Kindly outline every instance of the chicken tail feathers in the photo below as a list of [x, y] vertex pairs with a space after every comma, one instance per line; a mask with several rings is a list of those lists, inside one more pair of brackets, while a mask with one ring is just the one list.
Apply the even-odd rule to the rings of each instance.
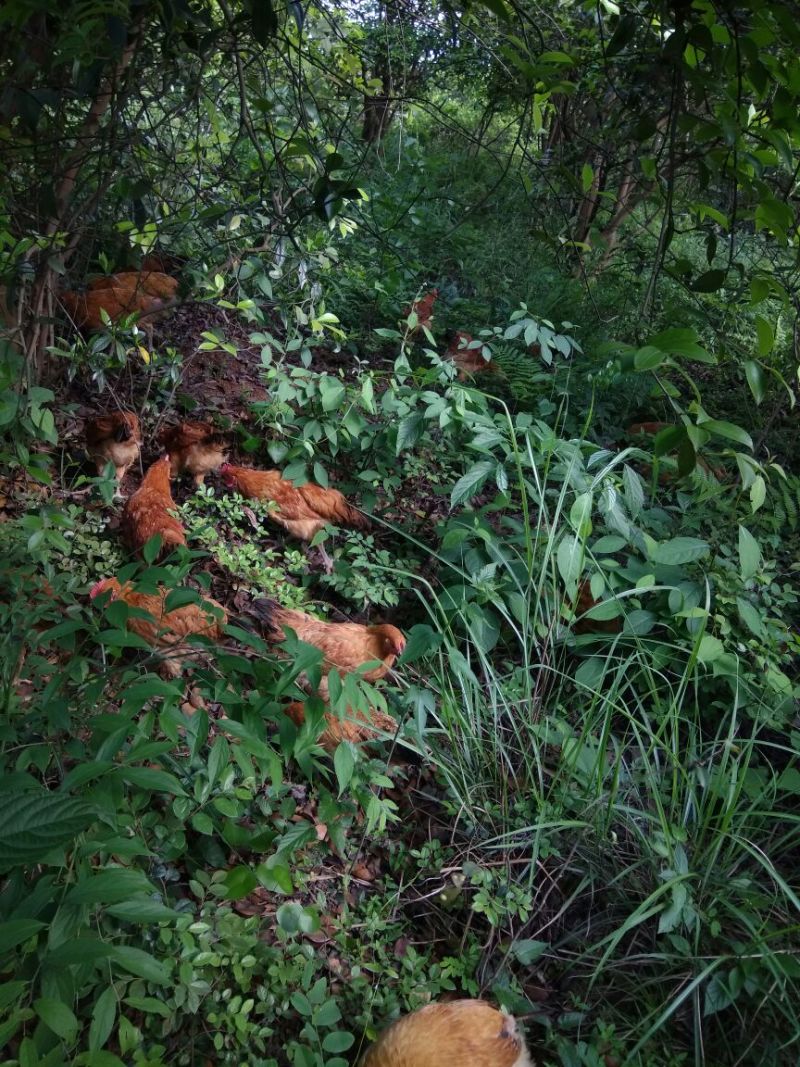
[[281, 627], [281, 617], [283, 610], [276, 600], [269, 598], [256, 598], [251, 601], [246, 609], [248, 613], [256, 617], [264, 626], [270, 639], [283, 640], [283, 633]]

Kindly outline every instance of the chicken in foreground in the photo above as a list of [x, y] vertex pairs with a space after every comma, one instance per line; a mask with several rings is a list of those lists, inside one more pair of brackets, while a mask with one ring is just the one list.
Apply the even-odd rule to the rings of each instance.
[[107, 276], [101, 276], [90, 282], [88, 287], [91, 292], [112, 289], [133, 289], [137, 292], [167, 300], [176, 300], [178, 293], [178, 280], [163, 272], [142, 270], [143, 271], [125, 271]]
[[121, 519], [121, 532], [126, 544], [135, 552], [140, 553], [147, 542], [157, 534], [161, 536], [161, 554], [165, 553], [178, 545], [187, 545], [184, 527], [173, 513], [177, 508], [170, 489], [170, 459], [166, 453], [147, 470], [140, 487], [126, 502]]
[[85, 436], [87, 453], [97, 466], [98, 475], [102, 474], [105, 467], [110, 461], [114, 466], [118, 493], [127, 471], [139, 456], [141, 444], [141, 435], [139, 419], [134, 413], [126, 411], [116, 411], [108, 415], [88, 418], [85, 425]]
[[464, 999], [445, 1003], [434, 1003], [398, 1020], [382, 1033], [360, 1062], [360, 1067], [533, 1067], [524, 1040], [513, 1017], [496, 1009], [484, 1001]]
[[[223, 463], [220, 471], [224, 484], [248, 498], [275, 502], [280, 510], [270, 515], [271, 519], [300, 540], [309, 541], [329, 523], [361, 530], [370, 529], [370, 519], [352, 506], [338, 490], [322, 487], [312, 482], [296, 487], [276, 470], [263, 471]], [[332, 562], [323, 549], [321, 549], [326, 568], [332, 570]]]
[[211, 423], [184, 421], [175, 426], [165, 428], [159, 436], [159, 442], [169, 455], [171, 467], [171, 475], [174, 479], [184, 470], [193, 475], [196, 486], [202, 485], [207, 474], [218, 469], [224, 464], [226, 456], [226, 442], [224, 434], [216, 430]]
[[380, 661], [362, 676], [367, 682], [374, 682], [386, 675], [405, 648], [406, 640], [401, 631], [392, 625], [383, 624], [370, 626], [354, 623], [325, 622], [299, 610], [284, 608], [268, 597], [252, 601], [251, 610], [266, 624], [266, 640], [279, 643], [285, 640], [285, 629], [292, 629], [299, 639], [320, 649], [323, 654], [323, 672], [326, 676], [332, 668], [341, 673], [356, 672], [365, 662]]
[[[375, 740], [382, 733], [394, 734], [397, 729], [397, 723], [391, 716], [376, 708], [371, 708], [368, 713], [348, 708], [346, 717], [342, 718], [327, 710], [324, 714], [326, 727], [317, 740], [320, 745], [329, 753], [333, 753], [343, 740], [358, 744]], [[299, 701], [294, 701], [285, 707], [285, 712], [298, 728], [305, 722], [305, 705]]]
[[170, 653], [162, 660], [160, 671], [165, 677], [174, 678], [179, 676], [192, 650], [186, 640], [194, 635], [201, 635], [217, 641], [223, 636], [223, 628], [227, 622], [227, 615], [223, 607], [215, 600], [204, 597], [202, 604], [186, 604], [169, 611], [164, 610], [170, 590], [160, 586], [155, 594], [138, 593], [129, 581], [124, 586], [115, 578], [106, 578], [96, 583], [89, 592], [92, 600], [103, 593], [110, 592], [112, 600], [123, 600], [129, 607], [147, 612], [150, 618], [132, 616], [127, 619], [127, 629], [143, 638], [155, 648]]
[[59, 298], [70, 317], [78, 328], [89, 332], [105, 329], [101, 313], [104, 309], [112, 323], [134, 312], [150, 317], [164, 308], [165, 302], [162, 298], [151, 295], [133, 285], [112, 287], [90, 291], [84, 293], [66, 290], [59, 293]]

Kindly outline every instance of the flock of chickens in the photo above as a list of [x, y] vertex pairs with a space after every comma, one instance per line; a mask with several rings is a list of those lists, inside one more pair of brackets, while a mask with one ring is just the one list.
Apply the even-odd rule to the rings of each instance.
[[[152, 538], [159, 537], [161, 554], [188, 543], [171, 490], [171, 479], [188, 471], [199, 485], [209, 473], [219, 470], [224, 485], [247, 498], [269, 502], [279, 508], [270, 517], [291, 535], [308, 542], [329, 523], [360, 529], [369, 528], [369, 518], [352, 506], [338, 490], [309, 483], [297, 488], [278, 473], [227, 464], [225, 438], [210, 423], [184, 422], [166, 429], [158, 439], [165, 452], [148, 468], [139, 487], [124, 503], [120, 527], [124, 542], [137, 555]], [[328, 698], [327, 675], [333, 669], [346, 674], [371, 664], [362, 677], [375, 682], [389, 672], [406, 645], [404, 635], [394, 626], [325, 622], [301, 611], [285, 609], [271, 599], [253, 600], [249, 610], [261, 621], [267, 641], [284, 642], [287, 628], [322, 652], [323, 662], [319, 695]], [[222, 641], [228, 616], [222, 605], [212, 599], [167, 610], [168, 589], [160, 587], [155, 594], [138, 591], [130, 582], [123, 585], [114, 577], [97, 582], [90, 592], [93, 599], [106, 594], [148, 614], [129, 617], [128, 626], [161, 653], [161, 672], [169, 677], [179, 677], [192, 650], [187, 645], [193, 635]], [[119, 485], [139, 454], [142, 442], [138, 416], [123, 411], [88, 420], [86, 427], [86, 446], [100, 473], [111, 463]], [[391, 733], [397, 729], [394, 719], [375, 708], [368, 716], [355, 712], [343, 719], [326, 712], [327, 727], [319, 742], [331, 752], [342, 739], [357, 742], [373, 739], [376, 729]], [[297, 725], [304, 721], [304, 706], [296, 702], [286, 708], [287, 713]]]
[[[247, 498], [269, 502], [278, 508], [269, 517], [294, 537], [308, 542], [329, 523], [365, 531], [371, 522], [337, 490], [310, 483], [297, 487], [273, 470], [258, 470], [228, 464], [226, 436], [206, 422], [183, 422], [165, 429], [157, 439], [164, 453], [147, 470], [139, 488], [125, 501], [120, 528], [127, 546], [138, 555], [152, 538], [160, 538], [160, 554], [187, 543], [171, 491], [171, 480], [188, 472], [200, 486], [207, 475], [218, 470], [224, 485]], [[525, 1043], [513, 1018], [479, 999], [431, 1004], [392, 1024], [362, 1058], [361, 1067], [532, 1067]], [[361, 670], [365, 681], [376, 682], [390, 671], [405, 648], [405, 636], [395, 626], [327, 622], [264, 598], [252, 601], [250, 608], [268, 642], [281, 643], [290, 631], [322, 652], [322, 676], [317, 695], [328, 698], [327, 674], [332, 670], [347, 673]], [[89, 597], [119, 599], [136, 609], [126, 625], [160, 653], [162, 674], [178, 678], [193, 650], [189, 642], [194, 635], [220, 642], [229, 616], [221, 603], [209, 598], [167, 610], [168, 588], [148, 594], [111, 576], [94, 584]], [[94, 330], [102, 326], [101, 307], [112, 320], [124, 313], [158, 314], [177, 294], [177, 281], [159, 272], [120, 274], [99, 281], [84, 294], [62, 293], [63, 303], [79, 327]], [[100, 474], [112, 464], [120, 493], [123, 480], [140, 455], [142, 438], [139, 420], [133, 412], [120, 411], [86, 421], [86, 447]], [[396, 730], [396, 721], [377, 708], [365, 713], [351, 709], [344, 719], [326, 711], [326, 728], [318, 741], [331, 753], [343, 739], [359, 743]], [[464, 377], [488, 366], [468, 335], [458, 332], [448, 352]], [[415, 303], [420, 328], [429, 323], [435, 290]], [[295, 700], [283, 710], [299, 727], [305, 719], [305, 704]]]

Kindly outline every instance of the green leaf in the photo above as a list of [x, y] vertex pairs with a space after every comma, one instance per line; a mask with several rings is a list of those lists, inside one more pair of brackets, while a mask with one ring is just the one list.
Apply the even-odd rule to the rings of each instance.
[[580, 539], [571, 534], [565, 534], [560, 540], [556, 559], [559, 572], [568, 590], [574, 590], [581, 573], [583, 562], [583, 545]]
[[741, 579], [745, 582], [757, 574], [761, 564], [761, 552], [758, 542], [745, 526], [739, 524], [738, 549]]
[[25, 942], [44, 927], [45, 923], [32, 919], [16, 919], [0, 923], [0, 953], [5, 953]]
[[697, 424], [698, 428], [708, 432], [712, 432], [727, 439], [732, 440], [751, 449], [753, 445], [752, 439], [748, 433], [743, 429], [735, 424], [726, 421], [709, 419]]
[[496, 460], [483, 460], [477, 463], [458, 480], [452, 490], [450, 505], [453, 508], [475, 496], [480, 488], [494, 471], [496, 464]]
[[70, 845], [94, 818], [92, 809], [82, 801], [59, 794], [42, 792], [17, 795], [0, 795], [0, 872], [18, 864], [29, 864], [43, 861], [52, 850]]
[[140, 996], [127, 996], [124, 1001], [126, 1005], [131, 1007], [138, 1011], [142, 1011], [151, 1014], [156, 1014], [163, 1018], [169, 1018], [171, 1014], [170, 1006], [154, 997]]
[[117, 1011], [117, 995], [113, 985], [101, 993], [96, 1002], [92, 1014], [92, 1019], [89, 1030], [88, 1042], [90, 1051], [99, 1051], [107, 1041], [113, 1029]]
[[147, 791], [168, 793], [173, 795], [182, 796], [186, 795], [185, 791], [176, 778], [167, 772], [151, 768], [137, 767], [121, 767], [120, 771], [121, 777], [130, 784]]
[[763, 637], [764, 633], [764, 626], [761, 619], [761, 615], [751, 602], [743, 597], [737, 596], [736, 600], [738, 612], [741, 619], [750, 631], [757, 637]]
[[716, 292], [724, 286], [727, 273], [725, 270], [717, 269], [713, 269], [702, 274], [693, 281], [691, 288], [694, 292], [705, 293], [709, 293]]
[[419, 440], [422, 435], [424, 427], [424, 419], [421, 412], [414, 412], [402, 419], [398, 427], [395, 454], [398, 455], [404, 450], [413, 446]]
[[110, 905], [105, 909], [108, 914], [124, 921], [140, 924], [147, 924], [155, 922], [171, 921], [177, 918], [180, 913], [149, 897], [138, 896], [133, 899]]
[[758, 344], [757, 350], [760, 357], [767, 356], [774, 346], [775, 338], [773, 327], [763, 316], [757, 315], [755, 321]]
[[594, 172], [592, 167], [587, 163], [585, 163], [582, 168], [582, 190], [584, 193], [588, 192], [591, 187], [594, 180]]
[[227, 871], [223, 884], [225, 891], [225, 899], [236, 900], [243, 898], [253, 891], [258, 884], [258, 880], [253, 870], [245, 866], [241, 865]]
[[5, 1012], [13, 1002], [18, 1000], [23, 992], [27, 989], [29, 983], [24, 981], [9, 981], [0, 985], [0, 1012]]
[[521, 939], [512, 943], [512, 953], [523, 966], [529, 966], [542, 956], [550, 947], [549, 943], [543, 941], [531, 939]]
[[155, 889], [144, 874], [138, 870], [122, 868], [111, 868], [86, 876], [67, 892], [63, 902], [74, 905], [105, 903], [112, 904], [126, 900], [131, 896], [151, 892]]
[[45, 1025], [57, 1036], [66, 1041], [70, 1041], [78, 1031], [79, 1023], [71, 1009], [60, 1001], [49, 998], [41, 998], [33, 1002], [33, 1009]]
[[751, 512], [754, 513], [762, 506], [766, 498], [766, 485], [765, 480], [762, 475], [757, 475], [752, 482], [749, 493], [751, 505]]
[[354, 1044], [355, 1038], [351, 1033], [344, 1031], [334, 1031], [327, 1034], [324, 1038], [322, 1044], [323, 1050], [327, 1052], [338, 1053], [346, 1051]]
[[662, 364], [667, 358], [667, 354], [663, 349], [650, 345], [637, 350], [634, 355], [634, 368], [638, 371], [645, 371], [654, 369]]
[[356, 761], [352, 743], [345, 741], [339, 744], [334, 753], [334, 767], [339, 787], [339, 796], [346, 789], [352, 779]]
[[757, 405], [760, 405], [764, 399], [766, 394], [765, 383], [765, 377], [761, 365], [754, 360], [748, 360], [743, 364], [748, 385]]
[[164, 985], [169, 983], [171, 978], [170, 970], [166, 964], [145, 951], [130, 946], [114, 945], [111, 957], [123, 969], [129, 973], [145, 979], [154, 983]]
[[724, 644], [717, 638], [708, 634], [704, 634], [701, 639], [698, 649], [697, 658], [700, 663], [711, 663], [724, 654]]
[[710, 550], [708, 542], [700, 539], [689, 537], [676, 537], [664, 543], [657, 545], [649, 556], [654, 562], [667, 565], [679, 565], [695, 561], [707, 555]]

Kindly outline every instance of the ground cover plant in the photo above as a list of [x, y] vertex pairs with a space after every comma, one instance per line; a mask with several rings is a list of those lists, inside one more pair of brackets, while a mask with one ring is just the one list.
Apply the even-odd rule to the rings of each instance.
[[[800, 1041], [800, 720], [798, 388], [798, 31], [793, 7], [778, 0], [631, 4], [373, 4], [34, 5], [16, 0], [0, 12], [0, 460], [0, 1046], [9, 1065], [352, 1065], [388, 1022], [433, 1000], [484, 996], [516, 1015], [537, 1065], [588, 1067], [796, 1063]], [[185, 545], [149, 537], [132, 553], [128, 500], [161, 454], [164, 430], [189, 420], [236, 466], [279, 471], [282, 489], [266, 500], [232, 487], [216, 460], [195, 486], [192, 462], [172, 473], [168, 513], [183, 527]], [[302, 628], [348, 623], [370, 653], [338, 659]], [[127, 410], [140, 430], [111, 430], [100, 463], [86, 461], [85, 427]], [[288, 632], [269, 623], [278, 607], [305, 613]], [[118, 485], [118, 446], [135, 457]], [[188, 636], [175, 619], [203, 618]]]

